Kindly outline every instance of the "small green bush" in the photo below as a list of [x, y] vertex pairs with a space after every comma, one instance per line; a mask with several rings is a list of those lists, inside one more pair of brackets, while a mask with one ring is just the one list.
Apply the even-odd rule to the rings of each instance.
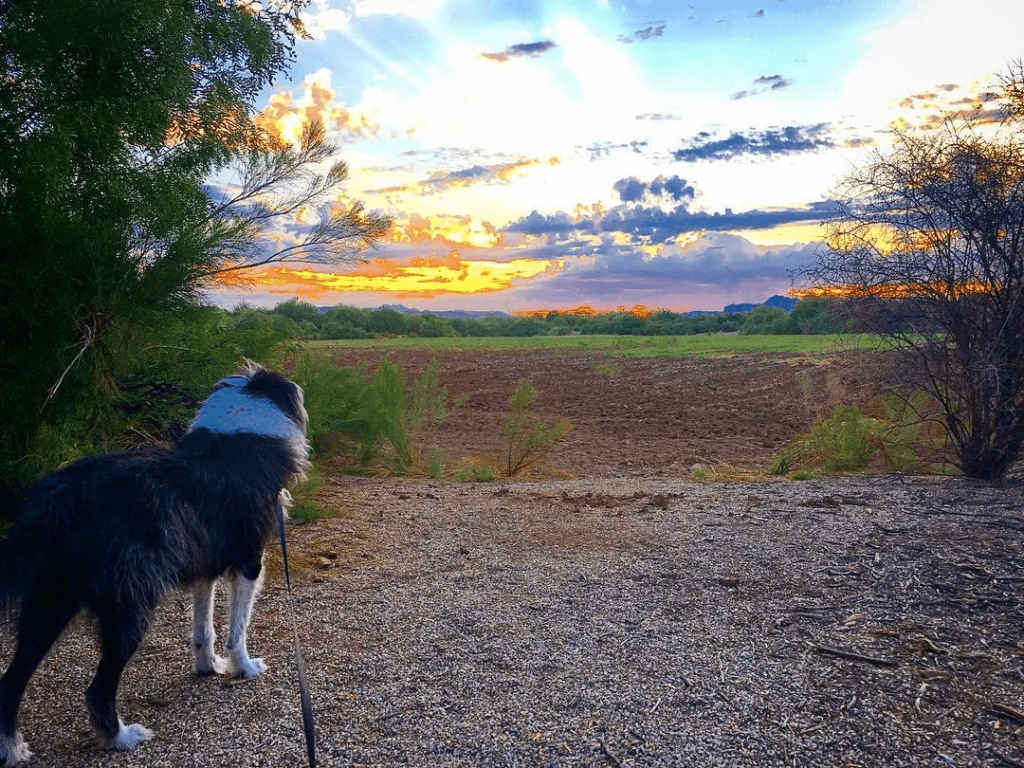
[[606, 360], [602, 360], [593, 364], [592, 368], [597, 375], [606, 378], [616, 378], [620, 376], [622, 372], [621, 366], [614, 362]]
[[781, 475], [810, 470], [829, 472], [860, 472], [869, 469], [873, 464], [891, 471], [907, 472], [916, 470], [921, 462], [921, 449], [936, 447], [919, 415], [927, 399], [925, 395], [920, 394], [908, 399], [895, 395], [879, 398], [881, 414], [879, 418], [868, 417], [857, 406], [837, 406], [831, 416], [816, 419], [809, 434], [799, 436], [775, 456], [769, 468], [770, 473]]
[[537, 399], [538, 395], [536, 389], [528, 379], [521, 379], [510, 399], [511, 414], [502, 419], [501, 428], [505, 438], [505, 469], [508, 477], [512, 477], [544, 458], [554, 446], [570, 430], [568, 421], [562, 421], [552, 426], [547, 426], [530, 412], [530, 408]]
[[454, 482], [493, 482], [498, 480], [498, 474], [491, 467], [476, 465], [466, 465], [457, 470], [453, 477]]
[[443, 461], [444, 453], [442, 449], [436, 447], [429, 450], [427, 458], [427, 474], [434, 479], [441, 479], [443, 472]]
[[291, 490], [293, 502], [289, 512], [289, 517], [308, 523], [314, 522], [328, 517], [328, 513], [320, 502], [317, 497], [324, 485], [323, 475], [318, 466], [314, 464], [307, 473], [307, 479], [296, 484]]
[[782, 475], [799, 468], [819, 467], [828, 472], [862, 471], [867, 468], [878, 447], [877, 436], [880, 424], [876, 420], [864, 416], [856, 406], [838, 406], [829, 418], [820, 417], [813, 423], [810, 434], [799, 437], [776, 456], [770, 468], [771, 473]]

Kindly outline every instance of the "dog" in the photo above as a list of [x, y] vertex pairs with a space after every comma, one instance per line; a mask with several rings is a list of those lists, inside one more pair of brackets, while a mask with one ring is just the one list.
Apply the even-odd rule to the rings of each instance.
[[[0, 768], [28, 759], [31, 754], [17, 727], [17, 712], [29, 679], [73, 616], [85, 606], [97, 620], [103, 654], [86, 695], [87, 709], [104, 748], [128, 751], [153, 736], [150, 730], [139, 724], [125, 725], [118, 716], [116, 698], [122, 672], [142, 641], [161, 597], [176, 586], [192, 586], [194, 671], [199, 675], [230, 674], [250, 679], [267, 669], [261, 659], [248, 657], [246, 629], [261, 582], [263, 551], [290, 499], [287, 488], [308, 470], [307, 416], [302, 388], [280, 375], [251, 362], [235, 374], [222, 379], [199, 410], [187, 433], [171, 448], [150, 447], [119, 454], [86, 457], [45, 477], [36, 484], [0, 547], [0, 608], [17, 623], [16, 650], [0, 682]], [[223, 575], [231, 580], [231, 604], [225, 660], [214, 653], [213, 609], [216, 580]]]

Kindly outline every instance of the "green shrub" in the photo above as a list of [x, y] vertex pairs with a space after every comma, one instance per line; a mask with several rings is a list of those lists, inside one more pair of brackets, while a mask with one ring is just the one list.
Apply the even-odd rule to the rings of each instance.
[[867, 468], [878, 447], [877, 438], [880, 422], [864, 416], [856, 406], [838, 406], [830, 418], [818, 417], [812, 426], [810, 434], [799, 437], [776, 457], [769, 471], [778, 474], [786, 474], [795, 469], [811, 466], [819, 467], [827, 472], [861, 471]]
[[502, 419], [501, 428], [505, 438], [505, 469], [508, 477], [512, 477], [544, 458], [557, 442], [568, 432], [570, 427], [567, 421], [562, 421], [552, 426], [547, 426], [530, 412], [530, 408], [537, 399], [537, 391], [529, 380], [522, 378], [510, 399], [511, 414]]
[[400, 474], [423, 472], [437, 478], [442, 474], [443, 451], [440, 446], [424, 447], [431, 433], [441, 426], [461, 404], [461, 399], [451, 400], [445, 387], [440, 384], [438, 363], [434, 360], [408, 384], [400, 363], [384, 360], [371, 378], [364, 367], [353, 369], [336, 367], [330, 357], [306, 352], [297, 361], [293, 378], [304, 389], [309, 420], [309, 438], [315, 453], [315, 460], [328, 460], [347, 452], [353, 454], [357, 468], [366, 469], [375, 461], [384, 463], [390, 471]]
[[395, 455], [401, 460], [395, 462], [394, 471], [405, 474], [425, 474], [438, 479], [443, 473], [443, 449], [437, 445], [428, 445], [433, 435], [465, 401], [465, 397], [450, 398], [447, 388], [440, 383], [439, 365], [436, 359], [432, 359], [422, 371], [407, 384], [399, 364], [393, 367], [399, 378], [393, 383], [402, 387], [399, 405], [404, 436], [403, 453]]
[[313, 464], [307, 473], [307, 479], [296, 484], [291, 490], [293, 502], [289, 512], [289, 517], [308, 523], [320, 520], [328, 516], [328, 512], [320, 502], [317, 497], [324, 485], [323, 474], [317, 465]]
[[393, 465], [407, 461], [408, 451], [401, 408], [403, 387], [400, 367], [385, 361], [371, 380], [364, 368], [338, 368], [329, 357], [315, 355], [307, 352], [297, 360], [292, 378], [304, 389], [306, 408], [309, 417], [308, 436], [314, 451], [314, 461], [327, 461], [342, 453], [353, 453], [356, 465], [364, 468], [383, 455], [386, 444], [390, 444]]
[[593, 364], [592, 368], [597, 375], [606, 378], [616, 378], [620, 376], [622, 372], [621, 366], [614, 362], [606, 360], [602, 360]]
[[490, 467], [478, 465], [466, 465], [457, 470], [453, 477], [454, 482], [493, 482], [499, 479], [495, 470]]
[[444, 453], [442, 449], [434, 447], [430, 449], [427, 458], [427, 474], [434, 479], [441, 479], [443, 472], [443, 461]]
[[831, 416], [816, 419], [809, 434], [798, 437], [775, 456], [769, 468], [770, 473], [782, 475], [815, 469], [827, 472], [860, 472], [879, 465], [890, 471], [914, 471], [921, 463], [920, 452], [922, 448], [936, 447], [919, 415], [927, 397], [920, 393], [908, 400], [894, 394], [880, 399], [880, 418], [868, 417], [857, 406], [837, 406]]

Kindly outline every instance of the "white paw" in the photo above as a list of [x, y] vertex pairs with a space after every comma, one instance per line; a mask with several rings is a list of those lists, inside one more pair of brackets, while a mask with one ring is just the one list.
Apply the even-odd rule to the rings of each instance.
[[236, 676], [245, 679], [250, 679], [258, 676], [267, 670], [266, 664], [259, 658], [234, 659], [232, 665], [232, 670]]
[[6, 768], [20, 762], [28, 761], [32, 756], [27, 744], [24, 740], [20, 732], [16, 732], [13, 737], [4, 738], [0, 738], [0, 768]]
[[198, 676], [224, 675], [228, 670], [228, 665], [226, 660], [212, 653], [196, 655], [194, 667], [194, 672]]
[[151, 739], [154, 735], [152, 731], [139, 724], [125, 725], [119, 721], [119, 732], [115, 738], [111, 740], [107, 747], [109, 749], [119, 751], [125, 751], [133, 749], [143, 742]]

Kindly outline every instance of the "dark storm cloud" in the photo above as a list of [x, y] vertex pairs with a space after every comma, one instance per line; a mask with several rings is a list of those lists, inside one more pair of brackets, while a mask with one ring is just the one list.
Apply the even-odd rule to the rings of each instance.
[[479, 54], [479, 57], [498, 62], [505, 62], [513, 58], [526, 57], [535, 57], [547, 52], [557, 47], [556, 43], [549, 40], [527, 43], [515, 44], [499, 52], [487, 52]]
[[683, 186], [672, 180], [673, 190], [667, 193], [681, 204], [668, 209], [652, 205], [639, 204], [649, 190], [657, 185], [658, 181], [648, 185], [635, 179], [623, 179], [614, 186], [624, 204], [598, 215], [574, 218], [563, 212], [545, 216], [536, 211], [506, 227], [506, 231], [538, 236], [553, 234], [626, 233], [637, 244], [664, 243], [686, 233], [705, 231], [753, 230], [768, 229], [784, 224], [820, 221], [835, 213], [835, 203], [828, 201], [815, 202], [806, 207], [769, 210], [756, 209], [735, 213], [730, 208], [723, 212], [693, 212], [688, 209], [688, 201], [694, 196], [693, 188], [674, 176]]
[[690, 212], [684, 203], [671, 210], [654, 207], [636, 206], [619, 206], [606, 213], [597, 224], [600, 231], [626, 233], [645, 242], [662, 243], [688, 232], [768, 229], [784, 224], [821, 220], [834, 213], [835, 207], [832, 202], [816, 202], [807, 208], [792, 208], [777, 210], [752, 210], [736, 213], [727, 208], [724, 213]]
[[590, 232], [594, 230], [594, 223], [588, 219], [575, 220], [563, 211], [550, 215], [543, 215], [534, 210], [528, 215], [506, 228], [509, 231], [517, 232], [530, 235], [541, 235], [580, 232]]
[[589, 263], [583, 262], [575, 268], [579, 276], [588, 275], [592, 277], [615, 276], [621, 280], [633, 279], [639, 283], [653, 281], [662, 284], [674, 282], [697, 282], [705, 284], [726, 285], [742, 280], [769, 278], [787, 280], [789, 275], [812, 261], [816, 245], [798, 245], [781, 248], [764, 248], [756, 246], [739, 236], [719, 233], [710, 233], [696, 242], [677, 252], [653, 258], [640, 251], [614, 247], [598, 253]]
[[780, 75], [773, 75], [769, 76], [760, 76], [755, 80], [751, 89], [739, 91], [731, 95], [730, 99], [735, 101], [769, 91], [776, 91], [785, 89], [792, 85], [792, 81]]
[[664, 196], [670, 198], [677, 203], [687, 199], [691, 199], [696, 195], [693, 187], [688, 185], [686, 180], [676, 176], [668, 177], [660, 176], [648, 184], [634, 177], [619, 180], [612, 186], [623, 202], [639, 202], [647, 195], [657, 198]]
[[[525, 251], [523, 255], [538, 258], [569, 257], [562, 269], [523, 290], [523, 296], [532, 302], [554, 306], [576, 306], [582, 304], [597, 306], [644, 304], [650, 307], [687, 305], [700, 300], [715, 309], [736, 301], [757, 301], [792, 288], [794, 275], [813, 261], [817, 246], [813, 244], [778, 247], [759, 247], [739, 236], [722, 233], [709, 233], [683, 248], [669, 246], [660, 255], [652, 256], [628, 244], [616, 244], [612, 237], [587, 245], [583, 239], [554, 249], [548, 245]], [[717, 298], [708, 303], [709, 294]]]
[[754, 85], [760, 87], [764, 87], [770, 90], [779, 90], [787, 87], [792, 84], [792, 81], [779, 75], [774, 75], [770, 76], [761, 76], [755, 80]]
[[692, 162], [702, 160], [728, 160], [741, 156], [772, 156], [813, 151], [835, 146], [830, 134], [830, 124], [822, 123], [810, 126], [794, 126], [757, 132], [735, 133], [725, 139], [711, 140], [704, 134], [672, 153], [673, 159], [683, 162]]

